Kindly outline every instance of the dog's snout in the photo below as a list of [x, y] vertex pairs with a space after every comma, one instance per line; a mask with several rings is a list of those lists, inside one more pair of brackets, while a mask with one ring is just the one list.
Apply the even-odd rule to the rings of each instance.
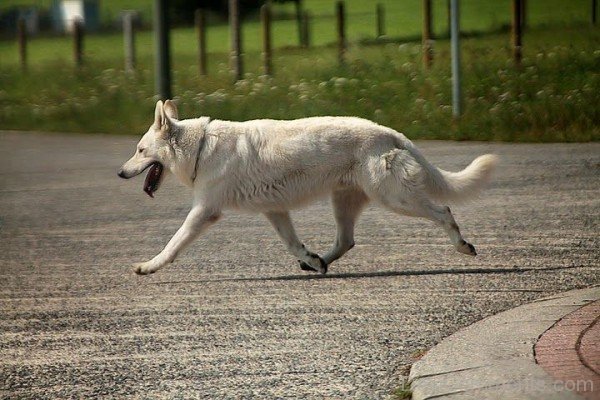
[[124, 179], [127, 179], [127, 175], [126, 177], [124, 170], [123, 172], [123, 169], [120, 169], [118, 172], [118, 176]]

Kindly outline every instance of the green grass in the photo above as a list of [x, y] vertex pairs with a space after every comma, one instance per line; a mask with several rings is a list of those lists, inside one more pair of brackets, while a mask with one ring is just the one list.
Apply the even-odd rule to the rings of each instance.
[[410, 400], [412, 397], [412, 391], [410, 387], [410, 384], [406, 383], [403, 383], [402, 386], [396, 389], [392, 392], [393, 398], [396, 400]]
[[[351, 47], [346, 67], [338, 66], [334, 49], [325, 47], [306, 50], [290, 49], [278, 51], [274, 60], [275, 78], [260, 76], [260, 54], [249, 51], [245, 59], [248, 72], [244, 80], [232, 85], [227, 66], [227, 54], [213, 53], [209, 67], [211, 74], [203, 79], [197, 75], [194, 54], [175, 49], [174, 91], [183, 116], [209, 115], [214, 118], [241, 120], [256, 118], [295, 118], [314, 115], [354, 115], [371, 119], [394, 128], [413, 138], [465, 139], [524, 141], [586, 141], [599, 139], [600, 103], [600, 30], [587, 28], [529, 30], [522, 69], [511, 64], [507, 33], [463, 40], [465, 113], [459, 122], [452, 120], [448, 41], [438, 41], [436, 45], [436, 63], [430, 71], [422, 69], [420, 44], [414, 43]], [[98, 45], [98, 51], [106, 51], [106, 60], [91, 60], [78, 72], [70, 62], [56, 61], [33, 65], [25, 74], [13, 66], [0, 67], [0, 126], [4, 129], [32, 129], [58, 131], [140, 134], [147, 129], [155, 102], [152, 69], [143, 67], [133, 76], [113, 67], [119, 56]], [[144, 54], [139, 61], [142, 66], [152, 65], [151, 54]]]
[[[523, 67], [517, 69], [511, 62], [508, 34], [501, 29], [509, 20], [509, 1], [461, 0], [463, 31], [495, 30], [496, 34], [480, 35], [463, 40], [464, 114], [460, 121], [452, 121], [449, 46], [446, 39], [435, 43], [436, 63], [430, 71], [422, 70], [419, 40], [420, 0], [386, 0], [388, 35], [394, 37], [415, 37], [417, 42], [359, 45], [361, 39], [373, 39], [375, 1], [348, 0], [350, 50], [347, 66], [339, 67], [333, 47], [322, 46], [334, 41], [333, 0], [306, 0], [306, 6], [315, 16], [312, 28], [313, 43], [320, 46], [305, 50], [295, 48], [297, 33], [293, 21], [276, 21], [274, 29], [275, 40], [274, 79], [261, 76], [259, 44], [260, 30], [257, 21], [250, 20], [244, 24], [246, 79], [233, 85], [227, 66], [228, 31], [225, 25], [212, 26], [208, 32], [209, 76], [204, 78], [197, 75], [195, 34], [192, 28], [175, 28], [172, 35], [174, 79], [174, 91], [184, 116], [209, 115], [214, 118], [241, 120], [255, 118], [295, 118], [314, 115], [357, 115], [388, 125], [414, 138], [427, 138], [529, 141], [586, 141], [599, 139], [600, 69], [600, 32], [584, 22], [590, 9], [587, 1], [529, 0], [529, 27], [526, 32]], [[88, 35], [85, 41], [85, 66], [79, 71], [73, 65], [71, 40], [67, 38], [35, 38], [29, 45], [29, 69], [26, 73], [19, 71], [17, 47], [14, 41], [0, 41], [0, 128], [82, 132], [139, 133], [147, 128], [155, 100], [153, 78], [153, 40], [150, 32], [140, 32], [137, 37], [139, 70], [132, 76], [123, 72], [122, 37], [118, 34]], [[437, 32], [445, 32], [445, 0], [433, 0]], [[117, 4], [127, 7], [149, 2], [104, 0], [101, 5], [109, 12], [118, 12]], [[292, 10], [291, 4], [277, 8], [282, 13]], [[22, 0], [6, 0], [2, 6]]]

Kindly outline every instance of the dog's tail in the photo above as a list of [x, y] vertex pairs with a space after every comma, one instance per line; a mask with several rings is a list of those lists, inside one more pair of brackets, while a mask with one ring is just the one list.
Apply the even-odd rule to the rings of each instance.
[[428, 194], [434, 199], [442, 201], [458, 202], [467, 200], [477, 196], [480, 191], [489, 183], [492, 174], [499, 159], [496, 155], [490, 154], [486, 154], [476, 158], [466, 168], [459, 172], [451, 172], [440, 169], [432, 165], [426, 161], [424, 167], [426, 171], [425, 183]]

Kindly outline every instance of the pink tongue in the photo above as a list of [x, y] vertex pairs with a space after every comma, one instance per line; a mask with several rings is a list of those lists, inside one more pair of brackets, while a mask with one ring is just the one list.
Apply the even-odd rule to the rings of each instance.
[[158, 188], [159, 181], [162, 173], [162, 165], [159, 163], [154, 163], [150, 168], [147, 174], [144, 184], [144, 191], [151, 197], [153, 197], [153, 194]]

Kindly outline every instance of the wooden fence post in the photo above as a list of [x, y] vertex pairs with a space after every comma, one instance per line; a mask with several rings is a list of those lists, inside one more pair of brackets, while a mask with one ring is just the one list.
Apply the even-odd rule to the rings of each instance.
[[19, 53], [20, 63], [22, 70], [27, 70], [27, 36], [25, 20], [21, 17], [18, 21], [18, 41]]
[[450, 39], [451, 35], [451, 0], [447, 0], [447, 35]]
[[378, 3], [376, 7], [377, 21], [377, 38], [381, 38], [381, 37], [385, 36], [385, 9], [383, 4], [379, 3]]
[[296, 20], [298, 33], [299, 45], [302, 47], [306, 47], [304, 42], [303, 21], [302, 22], [303, 17], [303, 13], [302, 0], [295, 0], [295, 6]]
[[520, 4], [521, 11], [520, 16], [521, 28], [521, 32], [524, 32], [527, 27], [527, 15], [528, 17], [527, 8], [527, 0], [521, 0], [521, 6]]
[[83, 48], [84, 32], [83, 23], [80, 19], [76, 19], [73, 24], [74, 53], [75, 63], [77, 67], [81, 67], [83, 63]]
[[195, 22], [197, 35], [198, 45], [198, 55], [199, 71], [200, 75], [207, 75], [207, 63], [206, 40], [206, 13], [204, 9], [197, 9], [195, 12]]
[[303, 43], [303, 47], [308, 48], [310, 47], [310, 15], [308, 11], [303, 12], [302, 21]]
[[134, 27], [134, 12], [126, 12], [123, 16], [123, 29], [124, 41], [125, 63], [125, 70], [128, 72], [132, 72], [135, 70], [136, 64], [135, 36]]
[[423, 56], [423, 60], [425, 68], [430, 68], [432, 64], [433, 58], [433, 53], [431, 33], [432, 14], [431, 11], [431, 0], [422, 0], [423, 8], [423, 31], [422, 36]]
[[268, 3], [262, 6], [260, 10], [260, 14], [262, 27], [262, 50], [264, 74], [267, 75], [272, 75], [272, 53], [271, 30], [271, 18], [270, 7]]
[[337, 30], [338, 42], [338, 57], [340, 65], [345, 63], [346, 44], [345, 23], [345, 7], [344, 2], [341, 0], [336, 3]]
[[522, 17], [521, 13], [522, 9], [521, 0], [512, 0], [512, 37], [513, 55], [514, 61], [516, 65], [520, 65], [522, 58]]
[[591, 0], [591, 22], [592, 26], [596, 26], [597, 22], [597, 0]]
[[462, 94], [461, 71], [460, 31], [460, 7], [459, 0], [451, 0], [451, 58], [452, 80], [453, 117], [456, 122], [462, 116]]
[[230, 60], [233, 76], [235, 81], [241, 80], [243, 76], [243, 70], [241, 42], [241, 37], [239, 5], [239, 0], [229, 0], [229, 18], [231, 41], [231, 51]]

